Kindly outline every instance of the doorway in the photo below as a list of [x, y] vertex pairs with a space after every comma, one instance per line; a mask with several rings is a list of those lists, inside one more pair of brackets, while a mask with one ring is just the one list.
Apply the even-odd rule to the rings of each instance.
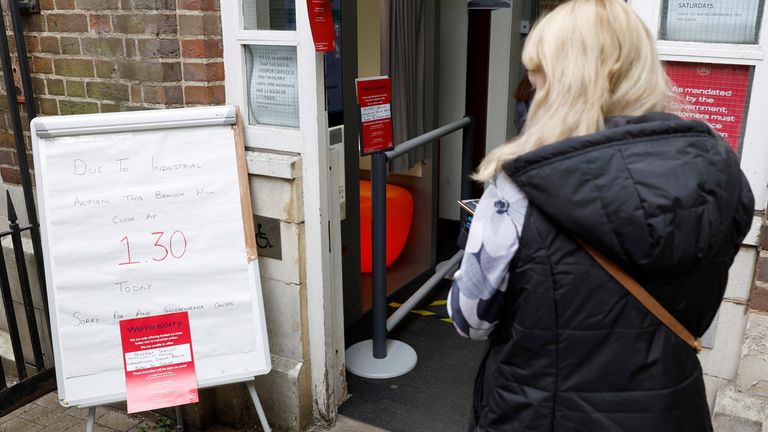
[[[424, 47], [431, 46], [424, 61], [430, 88], [424, 90], [432, 112], [426, 115], [428, 130], [458, 120], [468, 113], [475, 114], [485, 129], [485, 135], [475, 137], [475, 149], [479, 160], [490, 149], [505, 142], [517, 133], [514, 123], [514, 93], [523, 72], [519, 61], [522, 42], [537, 9], [536, 0], [514, 1], [508, 10], [468, 11], [465, 1], [444, 2], [424, 0], [426, 20], [430, 21]], [[447, 316], [445, 302], [451, 281], [445, 279], [421, 306], [390, 333], [390, 337], [406, 342], [418, 352], [419, 362], [413, 371], [401, 377], [387, 380], [368, 380], [348, 375], [347, 381], [350, 397], [340, 409], [340, 413], [392, 430], [464, 430], [470, 413], [471, 392], [475, 371], [485, 351], [485, 345], [459, 337]], [[343, 243], [345, 344], [349, 346], [371, 336], [369, 310], [370, 276], [361, 272], [360, 201], [360, 182], [370, 178], [370, 163], [359, 157], [357, 145], [357, 105], [354, 91], [356, 78], [382, 75], [387, 44], [382, 42], [382, 0], [361, 0], [357, 2], [342, 2], [342, 52], [344, 100], [344, 163], [347, 199], [346, 218], [342, 222]], [[387, 269], [390, 313], [434, 272], [435, 264], [456, 252], [460, 213], [456, 201], [460, 198], [462, 133], [456, 132], [431, 145], [417, 163], [387, 177], [389, 183], [403, 187], [414, 195], [414, 217], [408, 241], [401, 254]], [[485, 51], [485, 60], [467, 58], [480, 51]], [[482, 93], [485, 97], [468, 100]]]

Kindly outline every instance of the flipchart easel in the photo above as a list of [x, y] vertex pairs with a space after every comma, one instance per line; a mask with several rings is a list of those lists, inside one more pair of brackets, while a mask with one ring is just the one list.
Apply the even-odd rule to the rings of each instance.
[[[271, 368], [261, 292], [252, 210], [250, 199], [242, 125], [238, 108], [230, 106], [36, 118], [32, 123], [32, 136], [44, 253], [59, 396], [63, 405], [88, 408], [86, 431], [94, 431], [96, 407], [125, 400], [123, 370], [103, 369], [81, 372], [71, 372], [73, 361], [64, 358], [72, 352], [73, 341], [70, 317], [61, 314], [73, 310], [67, 302], [73, 297], [65, 280], [67, 264], [62, 251], [72, 252], [61, 245], [69, 230], [77, 231], [84, 221], [71, 222], [71, 217], [59, 216], [58, 210], [74, 211], [61, 201], [62, 193], [77, 192], [87, 171], [80, 172], [76, 161], [73, 174], [63, 163], [92, 150], [95, 158], [107, 158], [103, 154], [122, 149], [129, 153], [135, 147], [138, 159], [152, 153], [154, 145], [160, 155], [199, 154], [201, 160], [216, 156], [227, 169], [213, 176], [220, 193], [231, 198], [227, 203], [231, 211], [224, 216], [233, 218], [237, 211], [234, 197], [238, 195], [243, 244], [246, 250], [247, 264], [238, 264], [238, 280], [247, 280], [247, 286], [238, 287], [248, 294], [249, 302], [242, 301], [236, 305], [248, 314], [240, 314], [252, 320], [247, 327], [256, 335], [250, 346], [221, 354], [215, 349], [197, 363], [198, 388], [205, 388], [244, 382], [265, 431], [270, 429], [254, 385], [254, 377], [268, 372]], [[75, 194], [75, 209], [85, 215], [114, 215], [119, 209], [132, 208], [113, 195], [109, 198], [82, 200]], [[100, 177], [90, 185], [94, 196], [107, 190], [104, 185], [120, 179], [100, 168], [92, 170], [92, 174]], [[111, 343], [113, 327], [105, 324], [91, 333]], [[171, 210], [166, 216], [188, 222], [190, 215], [175, 215], [172, 210], [182, 208], [168, 205]], [[184, 430], [180, 406], [175, 406], [179, 432]], [[172, 291], [175, 278], [185, 277], [179, 271], [165, 281]], [[168, 299], [152, 299], [145, 307], [150, 310]], [[178, 189], [188, 186], [190, 176], [180, 176]], [[204, 340], [201, 346], [215, 347], [218, 341]], [[198, 250], [200, 256], [209, 253], [219, 255], [221, 251], [217, 249], [212, 251]], [[106, 363], [115, 358], [115, 351], [104, 355]], [[164, 177], [165, 185], [173, 184], [172, 175]], [[207, 312], [206, 319], [215, 320], [214, 312]], [[226, 145], [230, 140], [236, 152]], [[80, 153], [67, 153], [71, 147]], [[94, 292], [91, 297], [98, 297], [102, 292]], [[117, 272], [111, 268], [100, 273]], [[88, 254], [75, 247], [76, 253]], [[177, 163], [168, 170], [183, 166]], [[110, 321], [103, 316], [95, 320]], [[199, 201], [196, 208], [205, 208]], [[221, 229], [231, 229], [232, 223]], [[107, 209], [115, 203], [115, 210]], [[101, 253], [94, 260], [103, 258]]]

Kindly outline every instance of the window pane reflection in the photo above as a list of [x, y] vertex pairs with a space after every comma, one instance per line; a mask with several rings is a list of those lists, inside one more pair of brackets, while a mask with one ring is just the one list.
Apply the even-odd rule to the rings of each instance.
[[296, 31], [296, 25], [295, 0], [243, 0], [242, 6], [243, 11], [244, 30], [283, 30]]

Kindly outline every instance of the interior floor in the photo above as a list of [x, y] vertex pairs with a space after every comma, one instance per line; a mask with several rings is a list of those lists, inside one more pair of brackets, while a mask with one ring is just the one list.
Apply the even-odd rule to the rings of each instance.
[[[470, 420], [474, 377], [487, 348], [487, 342], [472, 341], [459, 336], [451, 323], [446, 321], [447, 317], [445, 302], [451, 282], [445, 279], [434, 293], [392, 332], [388, 337], [407, 343], [418, 353], [418, 363], [414, 370], [403, 376], [391, 379], [377, 380], [361, 378], [348, 373], [347, 378], [349, 397], [339, 409], [339, 414], [394, 432], [421, 431], [466, 431]], [[390, 313], [395, 309], [390, 306]]]

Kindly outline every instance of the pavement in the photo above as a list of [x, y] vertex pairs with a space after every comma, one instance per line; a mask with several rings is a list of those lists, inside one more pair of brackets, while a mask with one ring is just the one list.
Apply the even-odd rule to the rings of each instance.
[[[88, 410], [71, 407], [67, 408], [60, 405], [57, 398], [56, 392], [52, 392], [0, 418], [0, 432], [52, 432], [85, 431]], [[155, 422], [145, 417], [130, 415], [108, 407], [97, 407], [96, 412], [96, 419], [95, 432], [150, 432]]]
[[[0, 418], [0, 432], [64, 432], [85, 431], [88, 410], [74, 407], [64, 407], [59, 404], [56, 392], [52, 392]], [[130, 414], [110, 406], [96, 408], [96, 421], [94, 432], [175, 432], [175, 428], [163, 427], [163, 421], [150, 413]], [[339, 416], [335, 425], [330, 428], [316, 428], [313, 432], [385, 432], [385, 431], [343, 416]], [[254, 429], [234, 429], [221, 425], [215, 425], [205, 430], [205, 432], [250, 432]]]

